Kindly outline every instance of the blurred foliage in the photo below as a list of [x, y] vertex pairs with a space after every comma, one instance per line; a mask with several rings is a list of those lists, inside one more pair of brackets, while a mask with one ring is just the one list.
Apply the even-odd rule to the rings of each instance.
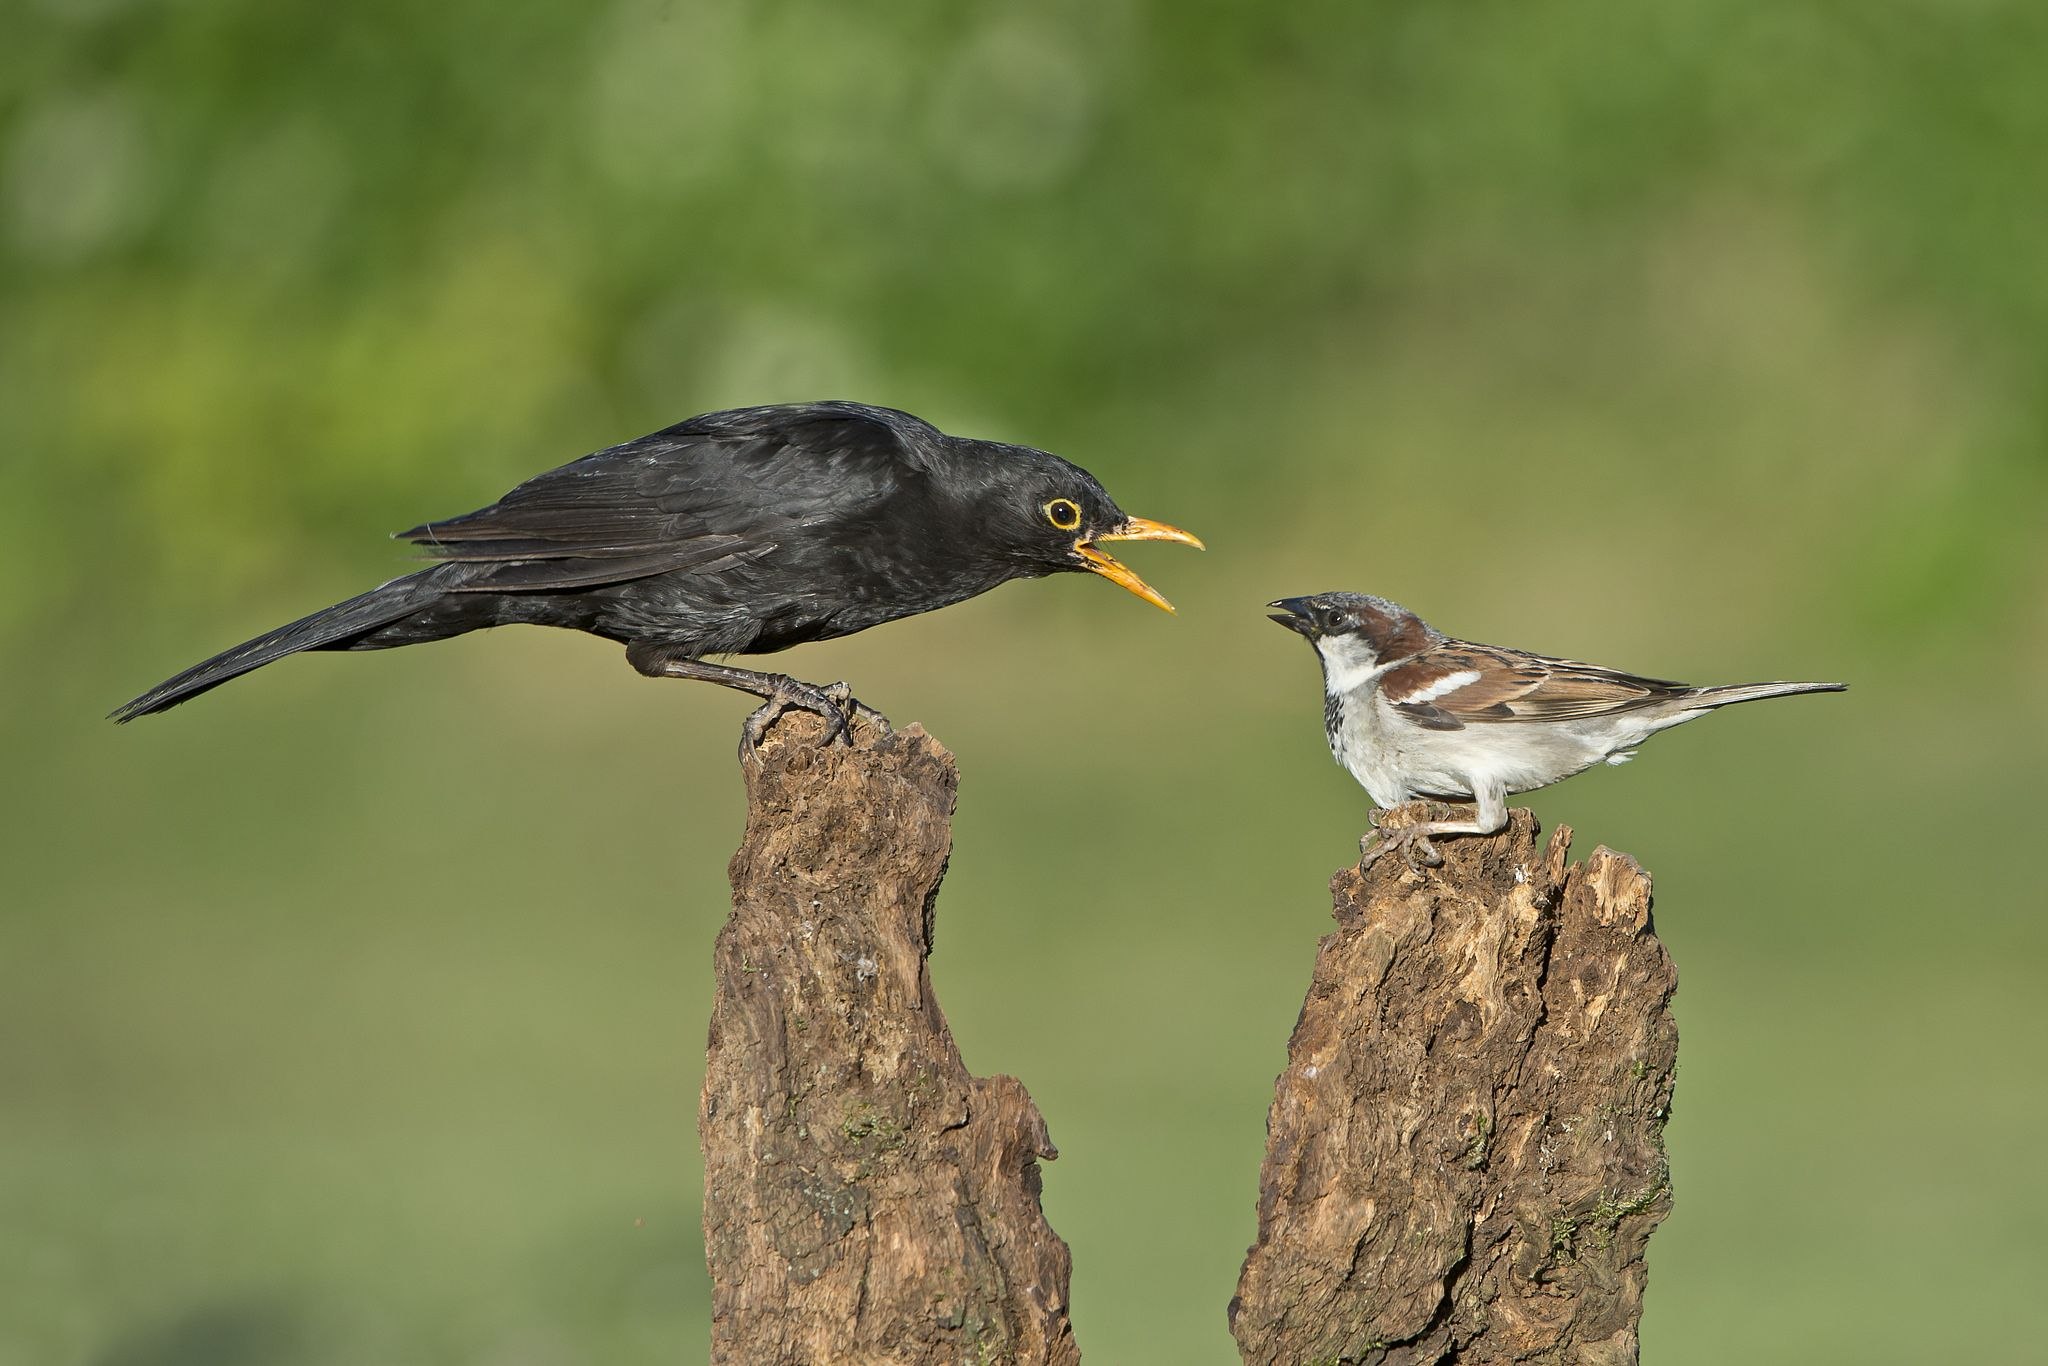
[[1183, 613], [1171, 622], [1090, 581], [1047, 582], [789, 659], [944, 737], [967, 775], [935, 972], [971, 1067], [1023, 1075], [1062, 1147], [1046, 1200], [1075, 1249], [1078, 1338], [1095, 1359], [1230, 1361], [1222, 1311], [1251, 1223], [1264, 1103], [1364, 798], [1321, 752], [1312, 664], [1256, 611], [1271, 596], [1336, 587], [1386, 591], [1454, 632], [1701, 680], [1842, 675], [1857, 690], [1718, 718], [1533, 802], [1655, 869], [1684, 986], [1674, 1217], [1655, 1242], [1645, 1348], [1652, 1362], [2018, 1360], [2041, 1334], [2048, 1185], [2018, 1139], [2048, 1120], [2032, 782], [2048, 752], [2037, 681], [2048, 664], [2048, 250], [2047, 10], [2000, 0], [1492, 5], [621, 1], [597, 5], [19, 0], [0, 14], [0, 648], [0, 859], [0, 1363], [621, 1362], [691, 1359], [704, 1333], [690, 1098], [726, 853], [738, 834], [732, 698], [642, 683], [601, 643], [529, 631], [383, 655], [298, 659], [168, 717], [116, 733], [96, 716], [177, 666], [404, 568], [377, 533], [480, 505], [526, 474], [703, 409], [778, 399], [856, 396], [1081, 460], [1132, 509], [1200, 530], [1213, 551], [1142, 562]]

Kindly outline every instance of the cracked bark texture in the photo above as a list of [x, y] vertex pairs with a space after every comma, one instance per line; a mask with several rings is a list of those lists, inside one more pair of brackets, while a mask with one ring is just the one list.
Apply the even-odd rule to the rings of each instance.
[[[1245, 1361], [1267, 1366], [1360, 1364], [1635, 1363], [1648, 1238], [1671, 1206], [1662, 1135], [1671, 1100], [1678, 1036], [1669, 1008], [1676, 969], [1652, 930], [1650, 877], [1629, 857], [1604, 848], [1568, 867], [1569, 827], [1539, 846], [1534, 815], [1517, 809], [1500, 835], [1440, 839], [1441, 868], [1410, 869], [1397, 856], [1332, 879], [1336, 932], [1324, 938], [1269, 1114], [1257, 1227], [1229, 1316]], [[1417, 803], [1388, 819], [1420, 819]]]
[[734, 911], [716, 941], [714, 1004], [699, 1125], [705, 1161], [705, 1236], [713, 1289], [712, 1362], [741, 1366], [884, 1362], [894, 1366], [1079, 1362], [1067, 1315], [1070, 1253], [1041, 1214], [1039, 1162], [1057, 1156], [1042, 1118], [1019, 1081], [968, 1074], [934, 995], [928, 967], [936, 893], [947, 864], [958, 773], [948, 752], [916, 725], [892, 734], [861, 719], [852, 745], [824, 745], [818, 718], [795, 713], [780, 720], [743, 766], [749, 799], [746, 833], [730, 865]]

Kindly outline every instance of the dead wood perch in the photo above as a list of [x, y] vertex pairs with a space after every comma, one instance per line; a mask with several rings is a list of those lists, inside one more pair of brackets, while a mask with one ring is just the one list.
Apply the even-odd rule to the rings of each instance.
[[821, 745], [818, 718], [795, 713], [778, 722], [744, 767], [749, 800], [746, 834], [730, 865], [734, 910], [715, 947], [715, 996], [699, 1125], [705, 1161], [705, 1236], [713, 1287], [712, 1362], [740, 1366], [1060, 1364], [1079, 1362], [1068, 1319], [1069, 1251], [1041, 1214], [1039, 1161], [1056, 1156], [1043, 1120], [1019, 1081], [968, 1074], [934, 995], [928, 969], [936, 893], [948, 859], [957, 774], [950, 754], [917, 726], [890, 735], [861, 719], [852, 745]]
[[1270, 1109], [1257, 1230], [1229, 1316], [1245, 1360], [1260, 1366], [1566, 1363], [1612, 1366], [1636, 1362], [1648, 1237], [1671, 1207], [1662, 1136], [1670, 1104], [1678, 1038], [1668, 1007], [1676, 970], [1651, 928], [1651, 881], [1633, 860], [1605, 848], [1567, 868], [1568, 827], [1539, 849], [1535, 817], [1520, 809], [1498, 836], [1442, 841], [1443, 867], [1413, 871], [1395, 857], [1332, 880], [1337, 931], [1321, 940], [1311, 984]]

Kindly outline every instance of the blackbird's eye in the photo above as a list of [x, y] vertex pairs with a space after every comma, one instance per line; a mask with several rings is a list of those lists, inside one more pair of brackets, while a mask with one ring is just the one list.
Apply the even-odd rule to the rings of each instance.
[[1061, 531], [1072, 531], [1077, 529], [1081, 522], [1082, 515], [1080, 507], [1074, 501], [1063, 498], [1057, 498], [1045, 504], [1043, 510], [1050, 524]]

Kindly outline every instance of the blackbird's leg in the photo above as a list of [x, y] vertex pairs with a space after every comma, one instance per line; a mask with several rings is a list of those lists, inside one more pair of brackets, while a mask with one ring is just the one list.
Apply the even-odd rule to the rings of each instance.
[[756, 749], [774, 722], [791, 709], [807, 710], [820, 716], [826, 725], [825, 743], [850, 742], [845, 708], [827, 690], [786, 675], [707, 663], [693, 659], [676, 659], [665, 662], [661, 676], [705, 681], [746, 692], [763, 699], [763, 704], [750, 713], [742, 727], [742, 751], [750, 752]]
[[705, 681], [763, 698], [763, 705], [748, 716], [742, 731], [742, 752], [755, 749], [775, 720], [791, 709], [809, 710], [823, 718], [827, 726], [826, 741], [851, 742], [848, 728], [850, 695], [842, 682], [825, 689], [785, 675], [711, 663], [635, 642], [626, 649], [629, 662], [644, 675]]

